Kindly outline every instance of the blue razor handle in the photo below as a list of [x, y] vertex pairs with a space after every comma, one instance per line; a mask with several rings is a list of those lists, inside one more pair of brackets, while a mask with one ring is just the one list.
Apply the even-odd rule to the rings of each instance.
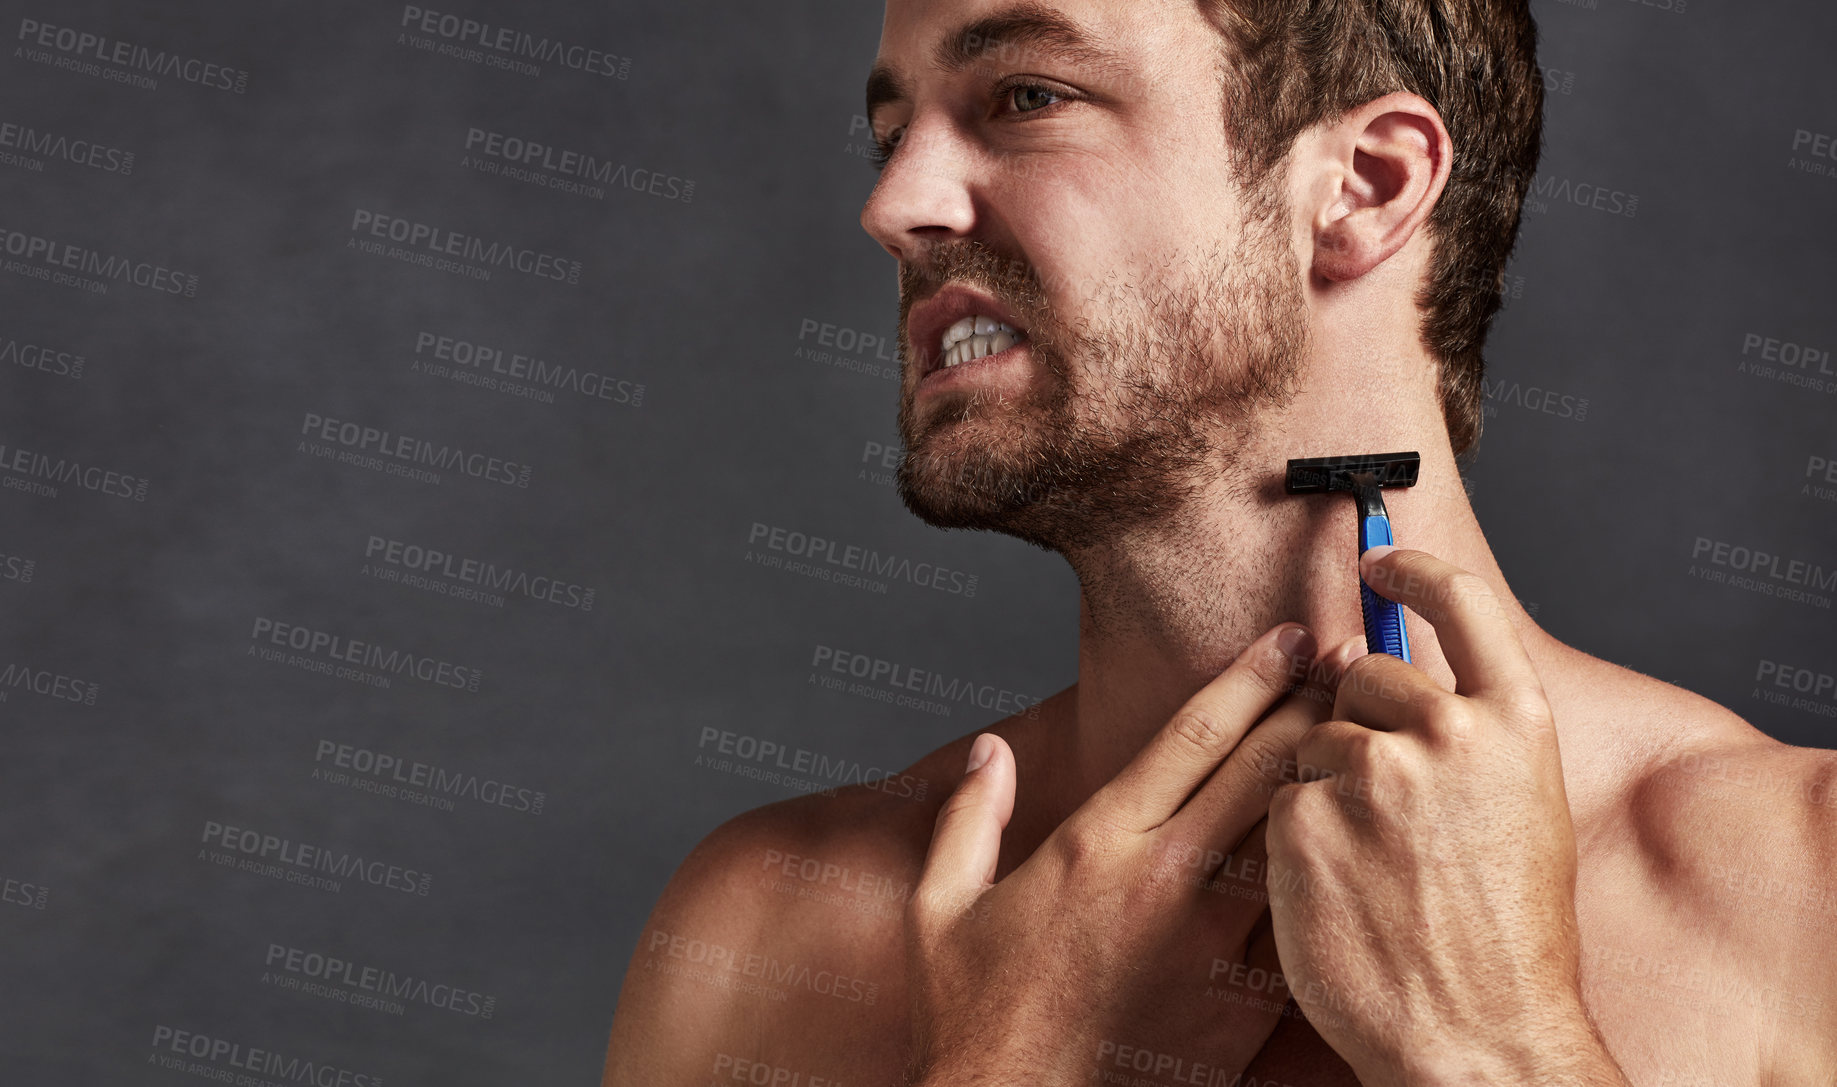
[[[1352, 492], [1359, 517], [1359, 555], [1374, 546], [1393, 544], [1392, 528], [1381, 493], [1384, 488], [1414, 487], [1422, 470], [1419, 452], [1402, 452], [1290, 459], [1287, 463], [1283, 489], [1290, 495]], [[1403, 606], [1374, 592], [1360, 577], [1362, 619], [1369, 653], [1386, 653], [1407, 662], [1411, 659], [1405, 630]]]
[[[1363, 622], [1368, 651], [1386, 653], [1408, 662], [1410, 658], [1402, 605], [1375, 593], [1361, 578], [1360, 587]], [[1368, 476], [1362, 479], [1355, 475], [1355, 495], [1360, 506], [1359, 555], [1374, 546], [1394, 544], [1391, 526], [1376, 480]]]

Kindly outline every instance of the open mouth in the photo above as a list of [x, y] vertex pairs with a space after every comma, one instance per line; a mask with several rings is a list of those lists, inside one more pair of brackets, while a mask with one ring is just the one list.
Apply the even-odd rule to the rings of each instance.
[[1010, 387], [1017, 390], [1027, 383], [1025, 362], [1029, 354], [1030, 337], [1021, 317], [991, 294], [962, 281], [948, 283], [925, 300], [913, 306], [908, 315], [908, 334], [921, 385], [932, 387], [966, 381], [975, 373], [979, 382], [993, 382], [991, 389]]
[[977, 314], [963, 317], [945, 330], [941, 337], [932, 370], [951, 369], [968, 362], [1005, 351], [1016, 344], [1026, 341], [1026, 333], [1008, 322], [986, 315]]

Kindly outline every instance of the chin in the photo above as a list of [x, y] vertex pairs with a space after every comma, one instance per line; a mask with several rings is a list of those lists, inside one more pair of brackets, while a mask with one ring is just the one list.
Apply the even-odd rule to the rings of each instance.
[[1045, 550], [1061, 552], [1088, 545], [1101, 536], [1101, 526], [1109, 522], [1094, 509], [1091, 496], [1102, 493], [1100, 473], [1093, 473], [1077, 452], [1039, 432], [965, 423], [943, 423], [929, 429], [922, 439], [909, 449], [896, 474], [897, 489], [908, 511], [935, 528], [990, 531], [1012, 536]]

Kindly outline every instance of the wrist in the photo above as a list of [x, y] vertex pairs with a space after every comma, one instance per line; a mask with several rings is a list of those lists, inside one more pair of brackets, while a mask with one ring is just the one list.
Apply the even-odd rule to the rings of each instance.
[[1525, 1033], [1481, 1047], [1465, 1047], [1433, 1053], [1424, 1050], [1396, 1082], [1405, 1087], [1631, 1087], [1598, 1033], [1578, 1006], [1574, 1016], [1560, 1025], [1546, 1030]]

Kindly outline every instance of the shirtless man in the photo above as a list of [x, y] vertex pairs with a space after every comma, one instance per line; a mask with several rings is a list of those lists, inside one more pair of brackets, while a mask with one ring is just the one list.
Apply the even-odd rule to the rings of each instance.
[[[902, 497], [928, 523], [1004, 531], [1064, 555], [1082, 586], [1077, 683], [1036, 707], [931, 753], [890, 784], [776, 803], [732, 819], [699, 844], [668, 885], [638, 941], [612, 1028], [607, 1085], [1155, 1084], [1239, 1087], [1466, 1082], [1831, 1087], [1837, 1064], [1837, 754], [1778, 744], [1717, 704], [1569, 648], [1539, 629], [1511, 594], [1466, 500], [1454, 459], [1478, 437], [1478, 356], [1539, 144], [1541, 100], [1530, 19], [1521, 0], [1375, 0], [1387, 29], [1362, 21], [1365, 4], [1232, 0], [888, 0], [868, 111], [888, 158], [861, 223], [900, 262]], [[1351, 501], [1282, 494], [1289, 457], [1420, 450], [1421, 483], [1385, 496], [1407, 548], [1354, 558]], [[1408, 607], [1414, 663], [1362, 652], [1357, 575]], [[971, 341], [973, 360], [945, 365], [951, 327], [976, 315], [1007, 325]]]

